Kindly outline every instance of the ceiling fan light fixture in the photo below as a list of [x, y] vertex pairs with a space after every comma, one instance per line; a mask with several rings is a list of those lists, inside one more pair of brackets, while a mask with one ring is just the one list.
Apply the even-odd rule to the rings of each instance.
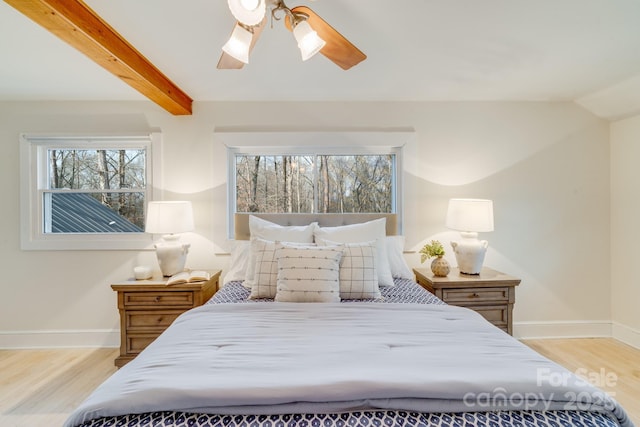
[[237, 24], [234, 29], [231, 36], [222, 48], [223, 51], [234, 58], [246, 64], [249, 64], [249, 52], [253, 34], [248, 30]]
[[259, 6], [261, 2], [260, 0], [240, 0], [241, 5], [244, 9], [252, 11], [256, 10]]
[[235, 19], [245, 25], [250, 26], [258, 25], [263, 19], [266, 13], [266, 4], [265, 0], [228, 0], [228, 5], [231, 12]]
[[319, 52], [324, 47], [326, 43], [323, 39], [319, 37], [316, 31], [312, 29], [312, 28], [306, 20], [304, 20], [297, 23], [293, 30], [294, 36], [298, 44], [298, 46], [301, 52], [302, 60], [305, 61], [309, 59]]

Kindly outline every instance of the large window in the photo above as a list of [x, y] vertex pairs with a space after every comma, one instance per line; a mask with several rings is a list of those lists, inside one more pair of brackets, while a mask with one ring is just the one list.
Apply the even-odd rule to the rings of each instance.
[[265, 155], [236, 153], [234, 157], [235, 175], [235, 212], [291, 213], [389, 213], [395, 211], [395, 171], [396, 153], [376, 154], [341, 154]]
[[228, 236], [233, 239], [234, 225], [234, 212], [292, 213], [395, 213], [399, 218], [400, 232], [402, 228], [402, 148], [416, 133], [411, 129], [298, 131], [221, 128], [216, 130], [216, 139], [227, 147], [228, 169]]
[[229, 147], [229, 236], [233, 237], [233, 216], [234, 212], [277, 213], [395, 213], [401, 216], [401, 147], [363, 146], [348, 148], [291, 147], [287, 146], [259, 147]]
[[22, 148], [23, 209], [28, 211], [23, 217], [23, 249], [124, 249], [145, 247], [149, 238], [143, 234], [146, 202], [150, 199], [152, 143], [154, 139], [152, 135], [119, 137], [56, 137], [23, 135]]

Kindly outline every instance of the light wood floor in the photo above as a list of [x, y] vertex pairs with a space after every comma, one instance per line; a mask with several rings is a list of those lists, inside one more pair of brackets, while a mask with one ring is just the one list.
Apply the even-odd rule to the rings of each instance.
[[[54, 350], [0, 350], [0, 427], [52, 427], [61, 426], [71, 411], [99, 384], [116, 370], [112, 362], [118, 354], [118, 349], [58, 349]], [[531, 340], [525, 342], [537, 351], [573, 371], [581, 369], [588, 375], [601, 372], [610, 379], [616, 376], [616, 380], [602, 388], [615, 394], [616, 399], [624, 406], [636, 425], [640, 427], [640, 351], [611, 339], [584, 339], [564, 340]]]
[[612, 395], [625, 409], [636, 426], [640, 427], [640, 350], [613, 339], [553, 339], [551, 340], [529, 340], [524, 342], [538, 352], [584, 378]]
[[75, 407], [79, 405], [90, 392], [116, 370], [113, 362], [120, 349], [57, 349], [53, 350], [0, 350], [0, 427], [52, 427], [61, 426]]

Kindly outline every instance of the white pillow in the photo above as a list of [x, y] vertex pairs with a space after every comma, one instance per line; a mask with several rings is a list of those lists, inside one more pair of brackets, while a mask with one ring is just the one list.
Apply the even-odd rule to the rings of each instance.
[[386, 232], [386, 217], [364, 223], [333, 227], [317, 227], [314, 232], [314, 238], [317, 240], [325, 240], [342, 243], [358, 243], [372, 241], [376, 240], [377, 258], [378, 286], [392, 286], [394, 285], [389, 264], [385, 242]]
[[377, 254], [376, 241], [357, 243], [352, 243], [338, 244], [327, 240], [319, 239], [318, 244], [323, 245], [338, 245], [343, 247], [343, 255], [340, 264], [340, 295], [341, 299], [373, 299], [382, 298], [378, 284], [377, 263]]
[[251, 264], [249, 270], [251, 277], [247, 273], [247, 279], [244, 284], [252, 290], [248, 299], [269, 298], [274, 298], [276, 294], [277, 261], [275, 257], [276, 242], [257, 238], [251, 238]]
[[276, 251], [278, 261], [277, 290], [275, 300], [279, 302], [340, 302], [339, 265], [343, 252], [343, 248], [334, 246], [312, 247], [287, 247], [279, 245]]
[[249, 218], [250, 238], [258, 237], [267, 240], [306, 243], [314, 243], [313, 234], [317, 224], [315, 222], [305, 226], [282, 226], [255, 216], [250, 214]]
[[[249, 226], [251, 239], [258, 238], [271, 241], [281, 241], [313, 244], [313, 233], [317, 225], [315, 222], [305, 226], [282, 226], [255, 216], [250, 214], [249, 219]], [[256, 267], [255, 253], [252, 249], [245, 277], [245, 286], [250, 288], [253, 286]], [[274, 293], [271, 298], [276, 294]]]
[[246, 276], [250, 258], [250, 241], [246, 240], [236, 240], [232, 242], [232, 246], [229, 267], [223, 279], [223, 285], [233, 281], [244, 281]]
[[385, 240], [390, 269], [393, 278], [414, 279], [414, 274], [407, 264], [403, 254], [405, 242], [405, 237], [399, 235], [397, 236], [387, 236]]
[[[354, 243], [371, 241], [380, 238], [386, 237], [386, 218], [382, 218], [368, 222], [341, 226], [329, 227], [317, 227], [314, 231], [314, 238], [319, 238], [332, 241], [340, 241], [344, 243]], [[336, 238], [338, 235], [340, 239]]]

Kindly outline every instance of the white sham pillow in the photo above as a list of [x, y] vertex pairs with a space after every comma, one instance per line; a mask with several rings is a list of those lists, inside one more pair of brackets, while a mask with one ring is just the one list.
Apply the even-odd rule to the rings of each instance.
[[340, 302], [340, 283], [339, 279], [340, 263], [344, 249], [336, 246], [300, 247], [287, 247], [279, 244], [275, 254], [278, 260], [277, 291], [274, 301], [283, 302]]
[[314, 239], [318, 238], [332, 241], [337, 241], [345, 243], [355, 243], [371, 241], [378, 238], [382, 238], [386, 236], [386, 218], [381, 218], [363, 223], [329, 227], [322, 227], [318, 226], [314, 231]]
[[393, 278], [391, 274], [387, 253], [385, 240], [386, 234], [386, 218], [380, 218], [369, 222], [333, 227], [317, 227], [314, 231], [314, 237], [316, 241], [321, 240], [326, 240], [341, 243], [359, 243], [371, 241], [376, 241], [377, 257], [378, 286], [394, 286]]
[[244, 281], [245, 279], [250, 260], [250, 241], [246, 240], [236, 240], [232, 242], [232, 246], [229, 266], [223, 280], [223, 285], [233, 281]]
[[400, 235], [394, 236], [386, 236], [385, 241], [390, 268], [390, 269], [393, 278], [414, 279], [414, 274], [406, 262], [403, 254], [405, 242], [405, 237]]
[[340, 264], [340, 295], [341, 299], [374, 299], [381, 298], [381, 293], [378, 285], [377, 262], [377, 254], [376, 241], [357, 243], [347, 243], [341, 244], [321, 239], [316, 242], [320, 245], [334, 245], [343, 247], [343, 255]]
[[305, 243], [314, 243], [314, 237], [313, 233], [318, 223], [315, 222], [305, 226], [282, 226], [255, 216], [250, 214], [249, 219], [250, 238], [256, 237], [261, 238], [266, 240]]

